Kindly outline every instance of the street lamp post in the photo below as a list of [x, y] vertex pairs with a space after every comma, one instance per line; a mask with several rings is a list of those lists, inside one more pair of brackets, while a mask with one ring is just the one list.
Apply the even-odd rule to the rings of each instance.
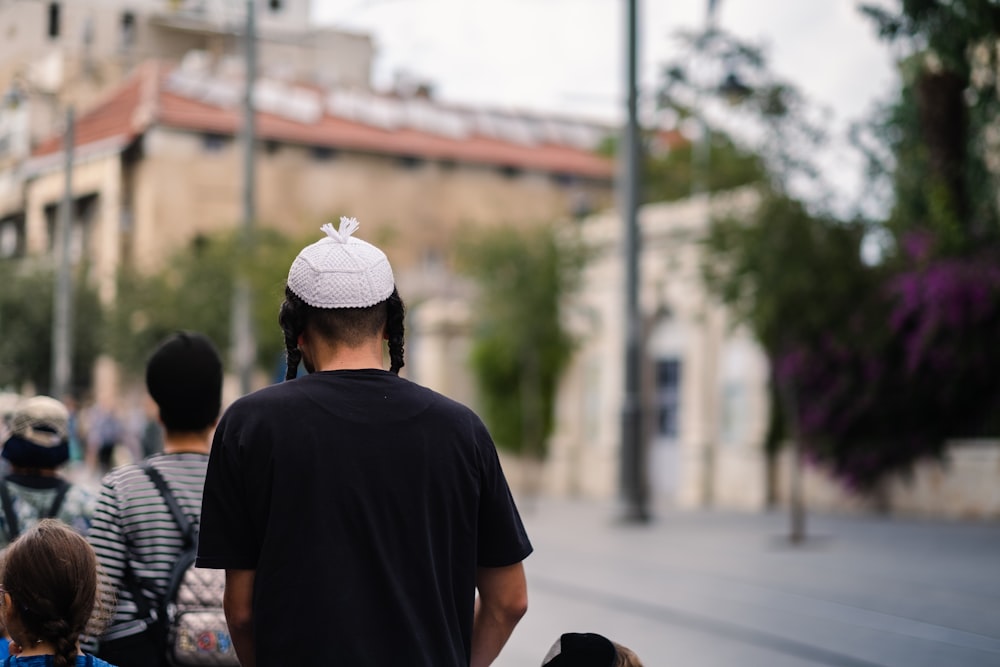
[[64, 139], [64, 192], [58, 215], [53, 255], [55, 259], [55, 274], [53, 310], [51, 380], [51, 395], [61, 399], [70, 392], [72, 377], [72, 313], [73, 309], [72, 288], [71, 244], [73, 209], [73, 195], [72, 182], [74, 155], [74, 110], [70, 105], [66, 111]]
[[246, 0], [245, 52], [245, 87], [243, 111], [243, 146], [242, 239], [241, 248], [244, 262], [238, 271], [234, 294], [232, 322], [236, 364], [239, 377], [241, 394], [248, 394], [252, 389], [252, 378], [256, 355], [256, 341], [253, 322], [253, 307], [249, 268], [245, 264], [253, 259], [255, 204], [255, 111], [253, 99], [253, 92], [256, 76], [256, 33], [254, 0]]
[[621, 487], [623, 505], [623, 521], [644, 522], [650, 518], [647, 503], [647, 485], [644, 476], [643, 408], [641, 387], [642, 329], [638, 300], [639, 282], [640, 238], [638, 219], [640, 168], [637, 73], [637, 0], [629, 0], [627, 4], [627, 72], [627, 97], [628, 113], [623, 142], [622, 210], [625, 227], [624, 259], [625, 283], [625, 301], [624, 400], [622, 416]]

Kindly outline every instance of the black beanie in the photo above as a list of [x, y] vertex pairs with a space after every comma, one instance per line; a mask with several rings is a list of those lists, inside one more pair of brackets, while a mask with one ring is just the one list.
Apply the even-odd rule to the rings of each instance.
[[617, 656], [617, 650], [612, 642], [604, 636], [594, 633], [565, 633], [557, 640], [543, 662], [543, 667], [613, 667]]
[[159, 407], [160, 419], [167, 431], [180, 433], [201, 431], [213, 425], [220, 412], [223, 370], [221, 360], [215, 347], [207, 337], [194, 332], [180, 332], [163, 341], [149, 359], [146, 370], [146, 383], [149, 394]]

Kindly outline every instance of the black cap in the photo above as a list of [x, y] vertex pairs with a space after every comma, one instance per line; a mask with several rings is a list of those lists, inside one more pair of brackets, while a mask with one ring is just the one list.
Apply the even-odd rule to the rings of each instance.
[[617, 655], [617, 651], [613, 643], [604, 636], [593, 633], [564, 633], [552, 648], [543, 663], [543, 667], [613, 667]]
[[146, 370], [146, 384], [150, 395], [159, 407], [160, 419], [168, 432], [199, 432], [213, 425], [220, 412], [223, 369], [220, 357], [213, 343], [202, 334], [191, 332], [180, 332], [163, 341], [149, 359]]

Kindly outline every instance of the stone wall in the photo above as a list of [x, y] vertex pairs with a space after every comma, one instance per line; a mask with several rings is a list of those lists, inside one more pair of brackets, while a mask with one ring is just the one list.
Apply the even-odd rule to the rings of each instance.
[[[893, 479], [887, 486], [884, 498], [862, 497], [848, 492], [821, 470], [808, 466], [803, 471], [806, 506], [812, 510], [842, 513], [868, 513], [888, 510], [890, 514], [953, 519], [1000, 519], [1000, 440], [977, 440], [952, 442], [943, 462], [928, 461], [918, 464], [910, 477]], [[778, 499], [783, 504], [787, 504], [792, 470], [791, 450], [786, 449], [781, 458], [778, 479]]]

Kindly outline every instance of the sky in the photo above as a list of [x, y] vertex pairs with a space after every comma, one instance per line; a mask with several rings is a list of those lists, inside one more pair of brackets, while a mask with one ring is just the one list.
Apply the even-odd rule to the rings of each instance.
[[[399, 71], [433, 83], [437, 98], [446, 102], [567, 114], [617, 123], [625, 118], [625, 0], [314, 0], [313, 13], [318, 23], [371, 34], [376, 45], [375, 87], [388, 88]], [[877, 40], [874, 28], [857, 10], [857, 0], [717, 0], [716, 23], [722, 28], [762, 45], [776, 74], [796, 84], [810, 100], [831, 113], [831, 135], [842, 137], [849, 123], [865, 118], [878, 101], [891, 99], [897, 83], [892, 50]], [[639, 42], [640, 96], [651, 99], [662, 64], [676, 55], [675, 33], [683, 29], [699, 29], [705, 25], [707, 0], [639, 0]], [[836, 188], [855, 194], [862, 185], [860, 159], [836, 140], [822, 162]]]

